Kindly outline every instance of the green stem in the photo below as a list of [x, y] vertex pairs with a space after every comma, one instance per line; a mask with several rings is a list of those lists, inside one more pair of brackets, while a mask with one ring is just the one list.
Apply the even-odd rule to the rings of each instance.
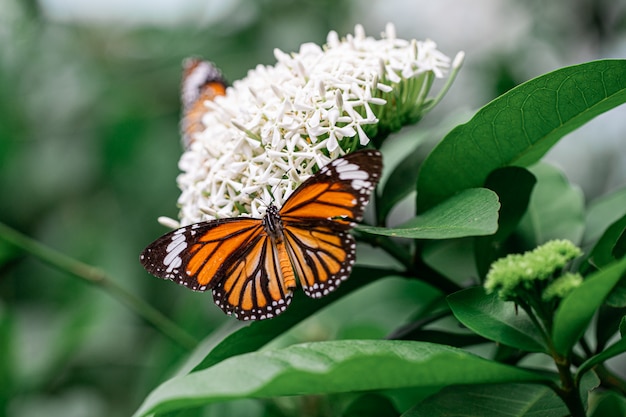
[[528, 304], [524, 308], [535, 324], [541, 331], [545, 341], [549, 345], [551, 344], [552, 330], [551, 317], [552, 313], [548, 313], [544, 307], [545, 307], [541, 301], [541, 294], [537, 292], [529, 296], [524, 298]]
[[541, 297], [540, 292], [530, 293], [528, 297], [524, 297], [518, 303], [526, 312], [529, 317], [540, 331], [548, 347], [550, 353], [556, 365], [559, 374], [561, 385], [552, 387], [563, 401], [570, 412], [572, 417], [585, 417], [586, 413], [581, 398], [578, 385], [573, 376], [571, 370], [572, 363], [571, 356], [563, 356], [559, 354], [554, 350], [552, 340], [552, 325], [551, 314], [547, 311], [548, 307], [540, 301]]
[[538, 330], [539, 330], [543, 339], [547, 346], [552, 346], [552, 341], [550, 333], [548, 329], [546, 329], [544, 322], [538, 319], [533, 308], [525, 301], [527, 300], [520, 298], [515, 301], [518, 306], [522, 308]]
[[586, 413], [581, 399], [578, 387], [575, 383], [571, 370], [571, 363], [568, 358], [553, 353], [553, 358], [557, 367], [561, 382], [561, 387], [556, 387], [555, 391], [563, 401], [570, 412], [572, 417], [585, 417]]
[[445, 84], [436, 97], [426, 106], [422, 110], [423, 114], [429, 111], [440, 102], [447, 92], [453, 83], [462, 65], [464, 58], [464, 53], [460, 52], [454, 59], [451, 68], [450, 74], [447, 79]]
[[12, 245], [30, 254], [44, 262], [60, 270], [100, 287], [129, 308], [160, 332], [188, 350], [194, 349], [198, 341], [154, 308], [119, 285], [104, 272], [100, 269], [83, 263], [44, 245], [22, 234], [0, 222], [0, 238]]
[[[541, 316], [542, 303], [535, 303], [529, 304], [526, 299], [537, 300], [538, 295], [530, 294], [530, 297], [520, 297], [516, 302], [527, 314], [537, 329], [541, 332], [542, 336], [555, 363], [559, 374], [561, 385], [549, 385], [562, 400], [565, 404], [570, 412], [572, 417], [584, 417], [586, 415], [577, 384], [572, 374], [571, 369], [572, 362], [570, 357], [561, 356], [554, 350], [551, 336], [550, 321]], [[537, 311], [539, 311], [540, 317], [537, 316]]]

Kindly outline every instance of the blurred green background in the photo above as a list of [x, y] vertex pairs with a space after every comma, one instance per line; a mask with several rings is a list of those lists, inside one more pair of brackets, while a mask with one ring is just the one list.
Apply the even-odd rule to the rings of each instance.
[[[441, 105], [422, 122], [433, 126], [448, 115], [478, 107], [520, 82], [559, 67], [600, 58], [626, 56], [626, 2], [610, 0], [509, 1], [495, 0], [464, 1], [336, 0], [297, 1], [281, 0], [165, 0], [125, 2], [121, 0], [0, 0], [0, 221], [76, 259], [101, 268], [126, 289], [147, 301], [201, 340], [225, 319], [207, 295], [188, 292], [144, 273], [137, 256], [146, 244], [166, 231], [155, 220], [160, 215], [176, 216], [178, 159], [181, 152], [178, 130], [181, 60], [193, 54], [214, 61], [231, 81], [242, 77], [257, 64], [274, 64], [273, 48], [294, 52], [304, 42], [324, 43], [328, 30], [335, 30], [342, 36], [353, 31], [355, 23], [364, 24], [367, 34], [378, 37], [387, 22], [395, 23], [399, 38], [435, 39], [442, 51], [452, 57], [460, 50], [467, 52], [466, 63], [458, 79]], [[0, 413], [10, 416], [123, 416], [130, 414], [150, 390], [170, 373], [185, 353], [108, 294], [10, 247], [0, 239]], [[562, 167], [591, 199], [625, 183], [626, 174], [626, 112], [619, 107], [567, 138], [546, 157]]]

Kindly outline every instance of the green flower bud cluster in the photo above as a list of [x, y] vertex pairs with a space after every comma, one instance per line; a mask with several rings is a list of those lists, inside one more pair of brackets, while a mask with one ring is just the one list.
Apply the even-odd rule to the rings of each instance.
[[557, 300], [563, 298], [583, 282], [581, 274], [564, 273], [564, 268], [574, 259], [582, 254], [582, 250], [567, 240], [553, 240], [523, 254], [511, 254], [494, 262], [488, 272], [484, 286], [487, 293], [497, 292], [501, 300], [533, 305], [528, 298], [540, 299], [546, 302]]

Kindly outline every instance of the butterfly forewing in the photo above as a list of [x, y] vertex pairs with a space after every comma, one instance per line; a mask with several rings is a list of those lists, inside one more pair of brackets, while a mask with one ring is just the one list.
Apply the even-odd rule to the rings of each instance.
[[163, 279], [169, 279], [196, 291], [204, 291], [216, 285], [216, 275], [233, 256], [250, 242], [264, 233], [261, 220], [248, 218], [231, 218], [199, 223], [184, 227], [166, 234], [151, 244], [142, 252], [140, 260], [145, 269], [152, 274]]
[[370, 195], [378, 182], [382, 169], [382, 160], [380, 152], [373, 150], [363, 150], [332, 161], [298, 187], [281, 208], [280, 213], [283, 220], [290, 219], [297, 223], [302, 222], [324, 220], [335, 220], [335, 227], [353, 228], [353, 223], [362, 220], [364, 210], [369, 200]]

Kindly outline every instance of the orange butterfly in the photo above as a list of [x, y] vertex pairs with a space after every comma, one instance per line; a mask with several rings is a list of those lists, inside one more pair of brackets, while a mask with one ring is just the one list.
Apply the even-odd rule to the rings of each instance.
[[355, 240], [349, 232], [362, 217], [364, 209], [380, 177], [382, 169], [382, 156], [377, 150], [361, 150], [332, 161], [298, 187], [280, 209], [270, 204], [263, 219], [243, 217], [220, 219], [186, 226], [164, 235], [146, 248], [141, 255], [141, 263], [147, 271], [158, 277], [171, 280], [196, 291], [212, 290], [215, 303], [225, 312], [243, 320], [261, 320], [271, 318], [283, 312], [291, 301], [293, 291], [298, 280], [307, 297], [319, 298], [336, 289], [341, 282], [349, 277], [355, 258]]
[[207, 101], [213, 101], [216, 97], [225, 95], [227, 85], [219, 69], [210, 62], [201, 60], [197, 58], [188, 58], [183, 63], [183, 76], [181, 88], [181, 99], [183, 107], [183, 115], [181, 123], [181, 128], [184, 148], [188, 148], [193, 141], [194, 134], [203, 130], [202, 117], [209, 110], [204, 103]]

